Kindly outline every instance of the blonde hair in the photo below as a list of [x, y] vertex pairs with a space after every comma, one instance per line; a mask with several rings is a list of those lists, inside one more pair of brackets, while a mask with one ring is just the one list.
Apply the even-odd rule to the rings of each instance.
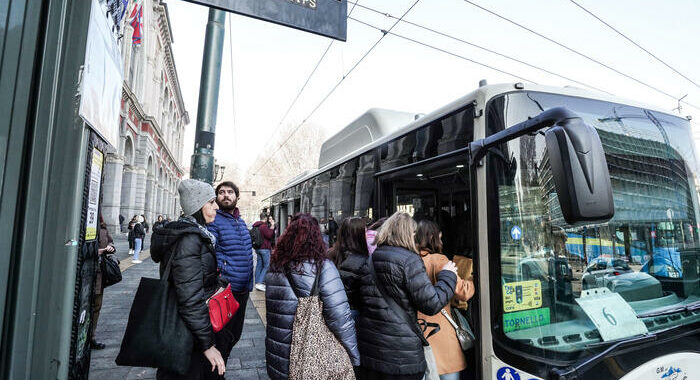
[[416, 253], [418, 252], [414, 239], [414, 233], [417, 227], [417, 224], [409, 214], [404, 212], [397, 212], [387, 219], [378, 231], [373, 244], [377, 246], [382, 245], [396, 246], [404, 248]]

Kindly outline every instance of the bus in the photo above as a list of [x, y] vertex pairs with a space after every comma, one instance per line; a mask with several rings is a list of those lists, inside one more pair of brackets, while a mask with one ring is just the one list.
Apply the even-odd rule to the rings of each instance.
[[479, 379], [687, 379], [700, 377], [700, 267], [698, 238], [700, 223], [698, 160], [689, 121], [655, 107], [586, 90], [516, 83], [481, 86], [467, 95], [424, 116], [373, 108], [322, 144], [318, 170], [302, 173], [266, 200], [266, 207], [285, 229], [287, 217], [299, 212], [310, 213], [318, 219], [364, 217], [369, 222], [401, 210], [410, 213], [416, 220], [431, 219], [441, 226], [446, 256], [462, 256], [472, 260], [476, 293], [466, 310], [478, 344], [468, 354], [470, 375]]

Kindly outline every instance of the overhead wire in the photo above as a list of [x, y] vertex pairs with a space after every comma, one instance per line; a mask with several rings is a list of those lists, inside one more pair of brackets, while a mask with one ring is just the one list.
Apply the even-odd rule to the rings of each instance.
[[[529, 67], [560, 78], [610, 95], [615, 95], [607, 91], [589, 84], [566, 76], [527, 62], [521, 60], [505, 54], [482, 46], [455, 36], [445, 33], [429, 27], [404, 19], [402, 23], [410, 25], [456, 41], [466, 44], [490, 53], [510, 60]], [[392, 15], [391, 14], [368, 6], [355, 3], [349, 0], [349, 3], [354, 4], [361, 8], [392, 19], [397, 19], [397, 17]]]
[[[486, 8], [469, 0], [462, 0], [465, 2], [490, 14], [514, 25], [520, 28], [538, 36], [579, 56], [606, 68], [620, 75], [657, 92], [678, 101], [679, 97], [673, 95], [667, 92], [634, 77], [610, 66], [600, 61], [551, 38], [544, 35], [530, 28]], [[686, 101], [681, 102], [700, 111], [700, 107], [699, 107]]]
[[[313, 76], [319, 67], [326, 56], [330, 49], [336, 41], [332, 39], [329, 43], [321, 56], [308, 76], [303, 85], [298, 92], [284, 114], [280, 120], [278, 124], [271, 134], [272, 137], [277, 133], [283, 124], [284, 121], [287, 117], [291, 111], [305, 89]], [[348, 16], [351, 15], [359, 1], [354, 3], [353, 2], [353, 6], [348, 13]]]
[[342, 83], [364, 60], [399, 22], [420, 2], [420, 0], [416, 0], [403, 14], [399, 19], [395, 21], [391, 27], [384, 33], [342, 77], [302, 121], [301, 123], [294, 128], [285, 140], [284, 140], [258, 169], [254, 171], [252, 175], [255, 176], [261, 169], [267, 165], [272, 158], [283, 146], [287, 144], [294, 135], [306, 122], [325, 102], [335, 91]]
[[516, 78], [530, 83], [537, 84], [535, 81], [521, 76], [517, 74], [506, 71], [484, 63], [463, 56], [418, 40], [393, 32], [384, 30], [381, 28], [352, 17], [347, 18], [356, 22], [377, 30], [385, 34], [389, 34], [400, 38], [432, 49], [458, 58], [486, 67], [490, 69]]
[[623, 33], [583, 6], [579, 3], [574, 0], [570, 0], [571, 4], [572, 3], [609, 28], [640, 49], [674, 72], [682, 77], [700, 89], [700, 84], [699, 84], [657, 56]]

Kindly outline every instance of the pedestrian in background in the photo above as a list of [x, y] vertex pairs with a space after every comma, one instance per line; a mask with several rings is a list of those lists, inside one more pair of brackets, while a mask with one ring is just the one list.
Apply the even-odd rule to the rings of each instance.
[[234, 345], [239, 341], [243, 327], [247, 302], [253, 287], [253, 255], [250, 234], [237, 206], [240, 194], [239, 188], [232, 182], [225, 181], [216, 186], [216, 200], [218, 208], [214, 222], [206, 226], [216, 239], [216, 256], [221, 276], [231, 285], [231, 289], [235, 298], [240, 304], [240, 309], [220, 333], [227, 334], [226, 345], [217, 346], [226, 362]]
[[307, 214], [296, 214], [277, 243], [271, 258], [271, 266], [266, 278], [268, 289], [266, 293], [266, 308], [275, 313], [267, 313], [266, 356], [267, 372], [269, 377], [274, 380], [287, 379], [289, 374], [292, 331], [299, 298], [310, 296], [317, 274], [320, 272], [317, 284], [319, 298], [323, 305], [323, 317], [326, 325], [346, 350], [353, 367], [360, 364], [355, 327], [348, 302], [339, 273], [332, 261], [327, 258], [325, 245], [322, 239], [318, 221]]
[[92, 308], [92, 319], [90, 329], [90, 348], [100, 350], [106, 348], [104, 343], [97, 342], [95, 335], [98, 320], [102, 305], [103, 297], [102, 274], [102, 261], [107, 254], [114, 254], [116, 250], [113, 243], [113, 240], [107, 229], [107, 226], [103, 219], [102, 215], [100, 214], [99, 223], [100, 227], [98, 239], [98, 254], [97, 258], [94, 291]]
[[367, 258], [369, 255], [365, 238], [365, 223], [363, 219], [359, 217], [350, 217], [343, 220], [340, 225], [337, 235], [337, 239], [336, 243], [330, 251], [329, 256], [338, 269], [353, 313], [353, 318], [358, 315], [359, 306], [361, 305], [360, 292], [360, 281], [363, 266], [366, 266]]
[[127, 236], [129, 244], [129, 255], [133, 255], [134, 254], [135, 244], [135, 240], [134, 227], [137, 222], [137, 217], [135, 214], [130, 221], [128, 225], [128, 234]]
[[329, 240], [328, 242], [330, 248], [334, 245], [337, 238], [338, 229], [339, 227], [332, 214], [330, 214], [328, 218], [327, 227]]
[[[455, 329], [441, 312], [434, 315], [427, 315], [418, 311], [418, 319], [423, 319], [428, 322], [439, 324], [440, 329], [430, 337], [426, 336], [435, 356], [440, 380], [459, 380], [460, 371], [464, 370], [467, 366], [467, 362], [457, 337]], [[430, 220], [423, 220], [418, 223], [415, 238], [417, 247], [426, 269], [428, 276], [434, 285], [437, 281], [438, 275], [443, 267], [449, 262], [449, 258], [442, 254], [443, 245], [442, 240], [442, 234], [438, 225]], [[452, 302], [464, 302], [470, 299], [474, 294], [474, 283], [470, 280], [464, 280], [458, 276]], [[451, 317], [451, 308], [449, 304], [442, 309]]]
[[[457, 269], [454, 263], [448, 262], [437, 275], [437, 280], [434, 286], [428, 276], [415, 244], [414, 237], [416, 222], [406, 212], [397, 212], [387, 219], [380, 229], [375, 240], [377, 247], [368, 262], [373, 268], [375, 275], [362, 273], [362, 283], [360, 287], [362, 302], [358, 319], [358, 340], [362, 364], [358, 374], [360, 379], [380, 380], [422, 380], [427, 367], [422, 337], [417, 323], [416, 312], [433, 315], [439, 312], [453, 296], [457, 278], [456, 273]], [[407, 319], [415, 321], [416, 325], [408, 325]], [[402, 311], [405, 315], [399, 315]]]
[[142, 214], [141, 217], [141, 222], [143, 226], [145, 233], [148, 233], [149, 231], [149, 225], [147, 222], [146, 218], [144, 214]]
[[260, 216], [260, 221], [258, 221], [253, 224], [253, 228], [258, 228], [263, 243], [256, 249], [257, 259], [257, 263], [255, 269], [255, 289], [265, 292], [266, 288], [264, 280], [270, 264], [270, 256], [275, 235], [275, 223], [274, 218], [263, 213]]
[[119, 214], [118, 217], [119, 224], [120, 228], [120, 232], [123, 232], [123, 224], [125, 220], [125, 217], [121, 214]]
[[162, 215], [158, 215], [157, 220], [153, 225], [153, 229], [154, 231], [158, 228], [162, 228], [165, 223], [165, 221]]
[[134, 243], [134, 257], [131, 263], [138, 264], [143, 262], [139, 259], [139, 255], [142, 249], [143, 245], [143, 240], [146, 235], [143, 225], [144, 220], [142, 216], [138, 215], [136, 217], [136, 222], [133, 227]]
[[186, 374], [181, 376], [163, 369], [157, 369], [157, 379], [171, 379], [194, 380], [217, 378], [223, 379], [226, 363], [219, 349], [228, 345], [230, 336], [223, 330], [215, 334], [211, 323], [207, 301], [220, 287], [227, 285], [218, 277], [217, 264], [214, 248], [217, 239], [204, 226], [213, 221], [216, 215], [217, 207], [213, 188], [206, 183], [191, 179], [180, 181], [178, 188], [181, 206], [185, 214], [177, 221], [155, 230], [151, 238], [151, 254], [154, 262], [160, 263], [160, 273], [162, 277], [169, 260], [173, 260], [169, 280], [175, 290], [177, 297], [179, 314], [194, 337], [194, 344], [189, 368]]

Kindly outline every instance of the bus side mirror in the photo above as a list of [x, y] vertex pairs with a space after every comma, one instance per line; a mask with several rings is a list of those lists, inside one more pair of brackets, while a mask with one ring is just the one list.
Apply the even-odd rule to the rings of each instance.
[[562, 119], [545, 132], [546, 147], [556, 191], [564, 218], [569, 224], [585, 221], [606, 221], [614, 216], [614, 207], [610, 177], [604, 152], [600, 138], [595, 128], [587, 124], [579, 117]]

